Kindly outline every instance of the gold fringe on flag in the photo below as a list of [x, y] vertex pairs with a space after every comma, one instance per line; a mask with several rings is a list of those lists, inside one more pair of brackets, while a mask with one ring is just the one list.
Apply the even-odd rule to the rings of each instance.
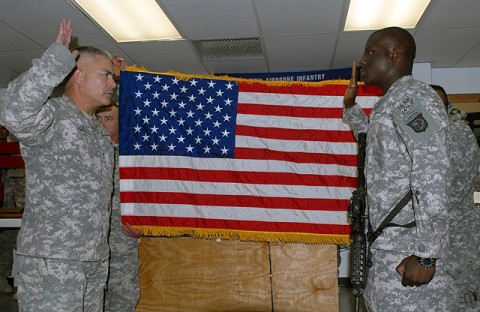
[[208, 229], [198, 228], [164, 227], [154, 226], [140, 226], [136, 225], [132, 227], [142, 230], [144, 236], [152, 236], [175, 237], [186, 236], [194, 238], [234, 240], [259, 242], [282, 243], [295, 243], [318, 244], [335, 244], [346, 245], [350, 244], [350, 235], [336, 235], [303, 233], [266, 232], [231, 230]]

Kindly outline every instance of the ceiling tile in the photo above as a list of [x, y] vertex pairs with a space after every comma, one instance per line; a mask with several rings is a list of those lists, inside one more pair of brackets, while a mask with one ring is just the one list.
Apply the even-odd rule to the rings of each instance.
[[254, 37], [259, 36], [258, 28], [251, 0], [238, 0], [234, 1], [214, 0], [190, 1], [192, 0], [162, 0], [160, 1], [180, 33], [187, 39], [195, 40], [216, 39], [237, 38]]
[[247, 73], [263, 73], [268, 71], [268, 69], [265, 60], [250, 60], [246, 61], [242, 61], [220, 62], [203, 62], [207, 68], [209, 73], [216, 74], [224, 74]]
[[476, 45], [478, 44], [480, 39], [478, 35], [480, 31], [480, 28], [456, 28], [452, 29], [443, 29], [440, 31], [432, 29], [422, 29], [417, 31], [414, 36], [417, 44], [417, 55], [415, 61], [423, 63], [427, 62], [432, 63], [432, 67], [448, 67], [455, 66], [458, 60], [459, 60]]
[[303, 71], [329, 69], [336, 39], [336, 34], [325, 34], [323, 35], [298, 35], [265, 37], [265, 51], [271, 72], [293, 71]]
[[175, 41], [151, 42], [145, 42], [141, 44], [133, 43], [122, 43], [118, 45], [136, 65], [143, 66], [148, 70], [153, 71], [165, 72], [166, 71], [177, 71], [185, 73], [196, 73], [205, 74], [206, 70], [202, 65], [197, 56], [193, 51], [193, 47], [185, 40], [177, 40]]
[[339, 37], [335, 51], [331, 68], [344, 68], [351, 67], [354, 60], [358, 64], [363, 54], [365, 44], [372, 31], [350, 31], [348, 32], [342, 32]]
[[333, 0], [314, 1], [310, 0], [255, 0], [255, 6], [257, 9], [262, 34], [266, 36], [280, 34], [309, 34], [335, 32], [344, 25], [339, 26], [342, 15], [343, 6], [345, 1]]
[[450, 0], [437, 0], [434, 4], [433, 10], [428, 10], [424, 20], [421, 19], [420, 28], [441, 28], [464, 27], [480, 27], [480, 20], [479, 16], [480, 10], [480, 0], [463, 0], [458, 2]]
[[23, 50], [43, 48], [36, 43], [10, 27], [4, 23], [0, 21], [0, 31], [2, 38], [0, 41], [0, 51], [14, 51]]

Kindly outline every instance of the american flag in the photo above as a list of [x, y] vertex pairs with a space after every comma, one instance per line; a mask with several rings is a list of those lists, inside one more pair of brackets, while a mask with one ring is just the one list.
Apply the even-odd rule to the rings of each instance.
[[[350, 231], [347, 210], [352, 191], [356, 186], [356, 142], [348, 126], [342, 122], [342, 101], [346, 86], [345, 82], [328, 83], [290, 84], [228, 79], [163, 74], [139, 71], [123, 71], [121, 75], [119, 104], [120, 110], [120, 178], [122, 221], [143, 229], [146, 235], [163, 236], [190, 235], [196, 237], [241, 239], [245, 240], [326, 243], [348, 243]], [[378, 99], [374, 92], [360, 86], [359, 102], [369, 110]]]

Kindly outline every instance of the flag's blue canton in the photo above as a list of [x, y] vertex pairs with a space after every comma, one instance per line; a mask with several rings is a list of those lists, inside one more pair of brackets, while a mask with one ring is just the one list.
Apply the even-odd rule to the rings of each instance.
[[180, 80], [173, 76], [138, 72], [122, 72], [120, 83], [120, 155], [171, 155], [201, 157], [213, 157], [234, 158], [235, 130], [238, 93], [238, 84], [234, 81], [193, 78], [189, 80]]

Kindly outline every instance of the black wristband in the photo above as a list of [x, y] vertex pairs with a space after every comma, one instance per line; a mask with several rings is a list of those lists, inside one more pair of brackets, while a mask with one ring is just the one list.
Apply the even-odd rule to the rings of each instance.
[[421, 266], [426, 269], [432, 268], [436, 263], [436, 259], [434, 258], [426, 258], [416, 257]]

